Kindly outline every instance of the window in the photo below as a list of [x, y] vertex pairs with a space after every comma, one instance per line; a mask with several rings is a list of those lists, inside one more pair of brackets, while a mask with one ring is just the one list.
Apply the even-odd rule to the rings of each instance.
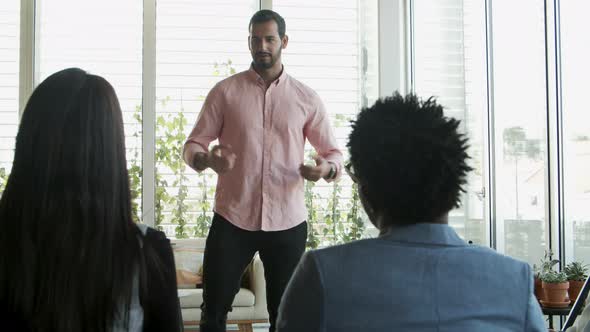
[[140, 181], [141, 151], [141, 114], [142, 92], [142, 16], [143, 10], [141, 1], [130, 1], [106, 0], [102, 1], [84, 0], [74, 1], [60, 0], [37, 1], [37, 13], [40, 17], [41, 24], [37, 38], [38, 51], [37, 58], [38, 84], [48, 76], [65, 68], [78, 67], [91, 73], [102, 76], [112, 84], [118, 96], [123, 112], [125, 127], [127, 155], [136, 207], [136, 218], [139, 219], [141, 215], [139, 211], [141, 204], [137, 201], [141, 191]]
[[590, 166], [590, 124], [588, 120], [588, 87], [586, 83], [590, 74], [590, 66], [588, 62], [590, 55], [590, 44], [580, 41], [581, 35], [590, 28], [586, 14], [590, 9], [590, 3], [583, 1], [561, 1], [560, 9], [561, 39], [562, 108], [563, 124], [563, 157], [564, 201], [566, 252], [570, 259], [583, 261], [590, 264], [590, 197], [590, 177], [588, 173]]
[[[211, 170], [198, 174], [186, 167], [180, 158], [182, 144], [196, 119], [206, 95], [216, 82], [232, 74], [249, 68], [251, 59], [247, 46], [248, 22], [258, 7], [258, 1], [246, 0], [217, 2], [213, 5], [204, 2], [170, 1], [158, 1], [156, 37], [157, 50], [156, 115], [157, 123], [156, 148], [156, 223], [170, 236], [181, 237], [206, 236], [211, 218], [216, 177]], [[340, 144], [343, 150], [348, 133], [348, 122], [360, 107], [374, 101], [378, 93], [377, 78], [377, 43], [376, 2], [360, 1], [329, 1], [319, 6], [313, 3], [278, 1], [273, 2], [274, 9], [286, 18], [290, 44], [283, 54], [286, 70], [295, 77], [314, 88], [323, 98], [335, 124]], [[361, 220], [344, 212], [351, 207], [351, 183], [348, 179], [335, 188], [322, 184], [311, 193], [312, 184], [308, 184], [308, 204], [311, 208], [311, 215], [321, 220], [325, 227], [338, 227], [332, 220]], [[338, 233], [341, 242], [354, 231], [360, 232], [361, 227], [353, 227], [352, 221]], [[319, 245], [321, 228], [312, 237], [310, 245]], [[341, 191], [345, 200], [337, 203]], [[357, 199], [355, 211], [361, 210]], [[315, 211], [316, 198], [318, 202], [318, 215]], [[312, 16], [306, 14], [313, 10], [316, 14]]]
[[485, 45], [486, 41], [485, 22], [485, 3], [481, 1], [471, 1], [453, 0], [449, 1], [429, 0], [413, 1], [413, 16], [414, 22], [413, 45], [414, 89], [421, 98], [433, 96], [445, 107], [445, 115], [461, 120], [461, 129], [470, 139], [470, 148], [468, 152], [471, 157], [470, 164], [474, 169], [468, 176], [467, 192], [463, 195], [461, 207], [450, 212], [449, 223], [465, 240], [487, 246], [487, 227], [485, 218], [484, 159], [484, 126], [487, 112], [486, 71], [486, 62]]
[[232, 74], [249, 68], [251, 60], [247, 41], [249, 20], [258, 9], [258, 1], [253, 0], [197, 1], [173, 0], [159, 0], [157, 6], [156, 44], [157, 49], [156, 106], [157, 127], [156, 136], [156, 194], [155, 221], [169, 236], [181, 238], [186, 237], [203, 237], [207, 235], [212, 215], [214, 192], [217, 180], [215, 173], [209, 169], [200, 174], [187, 167], [182, 159], [182, 147], [196, 120], [204, 99], [215, 83]]
[[19, 115], [19, 71], [20, 5], [20, 1], [10, 0], [0, 2], [0, 194], [3, 191], [7, 176], [11, 169], [16, 134], [17, 130]]
[[[156, 177], [156, 223], [171, 236], [181, 237], [206, 236], [210, 222], [216, 178], [215, 173], [209, 170], [200, 175], [186, 167], [179, 157], [183, 141], [195, 122], [205, 96], [216, 82], [236, 72], [248, 69], [251, 61], [247, 45], [249, 19], [258, 8], [258, 0], [224, 1], [214, 3], [161, 0], [157, 7], [157, 78], [156, 91], [157, 98]], [[290, 45], [283, 53], [286, 71], [313, 88], [322, 96], [335, 125], [340, 145], [344, 149], [348, 131], [348, 122], [360, 107], [374, 101], [378, 93], [377, 78], [377, 44], [376, 3], [368, 1], [360, 2], [347, 0], [324, 3], [320, 6], [314, 3], [273, 1], [274, 9], [286, 19]], [[340, 220], [355, 220], [358, 224], [360, 219], [345, 212], [351, 207], [351, 182], [347, 179], [336, 187], [320, 184], [311, 192], [312, 183], [308, 184], [308, 205], [311, 209], [310, 215], [322, 222], [323, 226], [336, 229]], [[353, 227], [354, 222], [350, 222], [339, 232], [341, 241], [356, 231], [360, 234], [362, 227]], [[310, 246], [319, 245], [322, 229], [311, 233]], [[357, 198], [355, 211], [361, 210]], [[339, 202], [339, 198], [342, 191], [344, 200]], [[315, 202], [320, 202], [315, 213]], [[308, 15], [312, 10], [316, 14]]]
[[[147, 212], [155, 214], [156, 223], [171, 237], [205, 236], [210, 221], [216, 179], [212, 171], [199, 175], [182, 164], [180, 153], [184, 139], [194, 123], [206, 94], [218, 80], [249, 67], [250, 55], [247, 46], [247, 23], [261, 4], [269, 4], [286, 19], [290, 45], [283, 53], [286, 71], [318, 92], [327, 108], [344, 156], [350, 121], [361, 107], [371, 105], [379, 94], [379, 63], [392, 59], [379, 59], [378, 2], [370, 0], [270, 0], [223, 0], [212, 2], [197, 0], [156, 0], [156, 18], [143, 16], [143, 1], [35, 0], [35, 12], [23, 13], [37, 23], [34, 53], [20, 55], [20, 1], [0, 1], [0, 168], [10, 171], [19, 116], [19, 92], [19, 87], [21, 58], [35, 58], [35, 84], [58, 70], [76, 66], [105, 77], [116, 88], [124, 113], [127, 150], [137, 220], [141, 218], [142, 152], [155, 151], [155, 186], [156, 204]], [[410, 0], [412, 87], [421, 97], [435, 96], [446, 108], [446, 114], [462, 120], [462, 129], [470, 139], [471, 171], [461, 207], [451, 212], [450, 223], [464, 239], [480, 244], [492, 244], [501, 252], [534, 263], [539, 260], [550, 236], [546, 211], [564, 210], [564, 229], [554, 230], [565, 237], [565, 258], [590, 261], [590, 215], [585, 208], [590, 202], [590, 188], [585, 171], [590, 165], [590, 128], [586, 120], [584, 83], [590, 72], [587, 60], [590, 50], [579, 32], [589, 30], [583, 14], [590, 9], [583, 0], [556, 1], [560, 36], [546, 29], [546, 22], [552, 21], [553, 7], [542, 1], [524, 0], [518, 2], [446, 0]], [[309, 246], [344, 242], [358, 237], [366, 229], [352, 182], [345, 176], [338, 184], [306, 183], [306, 196], [310, 223]], [[554, 84], [561, 88], [561, 138], [563, 202], [550, 202], [545, 195], [558, 189], [548, 186], [547, 154], [548, 128], [556, 114], [548, 114], [546, 102], [556, 97], [547, 93]], [[546, 54], [558, 54], [561, 60], [559, 82], [546, 82]], [[157, 120], [156, 144], [142, 139], [142, 118]], [[156, 108], [142, 109], [142, 87], [156, 86]], [[143, 29], [156, 25], [156, 52], [143, 48]], [[155, 57], [156, 78], [142, 73], [143, 52]], [[386, 49], [396, 48], [381, 34]], [[489, 197], [488, 182], [493, 185], [495, 197]], [[558, 36], [558, 51], [549, 42]], [[0, 169], [0, 193], [4, 180]]]
[[[160, 0], [156, 2], [155, 23], [151, 17], [143, 15], [143, 2], [93, 1], [42, 0], [36, 2], [35, 13], [38, 25], [35, 43], [35, 84], [55, 72], [70, 67], [78, 67], [104, 77], [112, 83], [121, 102], [124, 114], [127, 150], [136, 219], [142, 220], [141, 201], [142, 189], [150, 194], [152, 188], [142, 188], [142, 179], [155, 166], [155, 205], [142, 212], [149, 216], [154, 215], [155, 223], [171, 237], [201, 237], [206, 235], [211, 220], [216, 177], [212, 170], [198, 174], [187, 168], [181, 158], [182, 145], [197, 117], [205, 97], [214, 84], [225, 77], [248, 68], [251, 60], [247, 42], [249, 20], [261, 3], [256, 0], [221, 0], [217, 2], [177, 0]], [[378, 64], [377, 3], [373, 1], [333, 0], [319, 5], [310, 1], [275, 1], [272, 8], [285, 16], [292, 43], [284, 54], [287, 71], [320, 93], [331, 115], [340, 144], [344, 151], [349, 128], [348, 122], [361, 107], [372, 103], [378, 96]], [[364, 225], [359, 214], [361, 209], [350, 180], [346, 179], [334, 187], [323, 184], [312, 190], [312, 184], [308, 185], [308, 205], [313, 207], [318, 197], [318, 210], [317, 219], [335, 230], [342, 226], [340, 236], [329, 241], [341, 241], [360, 236]], [[156, 97], [155, 111], [141, 108], [143, 87], [154, 84]], [[142, 119], [156, 119], [155, 145], [143, 139]], [[155, 24], [155, 55], [143, 47], [143, 29]], [[142, 72], [144, 52], [155, 57], [155, 82]], [[142, 149], [154, 149], [156, 165], [142, 165]]]
[[[545, 35], [545, 10], [543, 2], [530, 0], [517, 2], [490, 2], [490, 13], [486, 9], [486, 2], [457, 0], [435, 1], [411, 1], [412, 20], [412, 74], [414, 89], [422, 97], [435, 96], [446, 108], [446, 115], [462, 120], [463, 129], [470, 139], [471, 164], [475, 169], [468, 178], [467, 192], [462, 199], [462, 206], [450, 213], [449, 222], [464, 239], [485, 245], [493, 238], [498, 251], [535, 264], [542, 256], [546, 245], [545, 193], [547, 181], [546, 158], [547, 129]], [[489, 200], [487, 186], [490, 177], [493, 182], [496, 196]], [[486, 157], [490, 150], [494, 159], [488, 164]], [[493, 128], [492, 139], [488, 141], [488, 128]], [[486, 217], [493, 208], [494, 221]], [[490, 30], [485, 25], [491, 19]], [[496, 230], [492, 235], [487, 228]], [[488, 202], [494, 202], [494, 206], [489, 206]]]
[[[350, 129], [349, 120], [354, 119], [360, 108], [372, 104], [378, 96], [378, 48], [377, 1], [333, 0], [319, 2], [308, 0], [273, 0], [273, 9], [285, 18], [290, 43], [283, 53], [283, 62], [288, 73], [315, 90], [322, 99], [330, 116], [339, 146], [347, 159], [346, 143]], [[323, 181], [306, 183], [306, 196], [309, 228], [308, 245], [312, 247], [348, 241], [361, 236], [365, 225], [357, 195], [349, 178], [344, 174], [342, 180], [334, 184], [328, 184]], [[311, 147], [307, 146], [307, 159], [310, 160]]]
[[512, 256], [526, 261], [532, 264], [540, 260], [546, 245], [545, 190], [547, 181], [546, 176], [546, 123], [547, 119], [546, 96], [545, 22], [544, 3], [540, 1], [526, 0], [515, 2], [496, 1], [492, 3], [494, 90], [495, 148], [495, 169], [497, 233], [498, 250]]

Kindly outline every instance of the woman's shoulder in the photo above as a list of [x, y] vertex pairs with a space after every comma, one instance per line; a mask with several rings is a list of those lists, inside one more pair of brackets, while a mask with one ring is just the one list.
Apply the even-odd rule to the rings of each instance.
[[135, 224], [141, 233], [141, 241], [146, 244], [153, 248], [160, 253], [164, 252], [171, 251], [171, 243], [165, 233], [161, 231], [143, 224]]
[[136, 224], [137, 227], [143, 236], [145, 238], [150, 240], [161, 241], [165, 242], [169, 244], [170, 242], [165, 233], [161, 231], [151, 227], [144, 224]]

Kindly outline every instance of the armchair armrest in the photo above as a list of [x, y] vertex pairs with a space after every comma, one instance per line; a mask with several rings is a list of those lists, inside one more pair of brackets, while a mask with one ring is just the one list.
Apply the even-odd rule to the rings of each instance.
[[254, 317], [264, 318], [268, 319], [267, 303], [266, 294], [266, 286], [265, 279], [264, 270], [262, 262], [257, 254], [252, 263], [252, 267], [249, 272], [250, 290], [255, 294]]

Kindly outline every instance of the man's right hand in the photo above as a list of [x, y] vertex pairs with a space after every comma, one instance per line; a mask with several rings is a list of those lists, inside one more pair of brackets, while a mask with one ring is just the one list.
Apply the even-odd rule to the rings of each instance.
[[236, 155], [232, 150], [230, 146], [221, 145], [217, 145], [212, 148], [207, 157], [207, 166], [214, 170], [218, 174], [225, 173], [233, 169], [235, 163]]

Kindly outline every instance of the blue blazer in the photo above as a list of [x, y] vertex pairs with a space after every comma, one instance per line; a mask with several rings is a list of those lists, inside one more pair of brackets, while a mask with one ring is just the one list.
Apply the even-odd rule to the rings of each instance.
[[278, 328], [279, 332], [304, 331], [308, 332], [319, 331], [383, 331], [442, 332], [470, 331], [487, 332], [522, 331], [547, 331], [541, 310], [533, 293], [533, 275], [528, 264], [500, 254], [488, 248], [466, 244], [449, 225], [423, 223], [399, 228], [377, 238], [362, 240], [342, 245], [308, 252], [302, 258], [285, 292], [279, 309]]

